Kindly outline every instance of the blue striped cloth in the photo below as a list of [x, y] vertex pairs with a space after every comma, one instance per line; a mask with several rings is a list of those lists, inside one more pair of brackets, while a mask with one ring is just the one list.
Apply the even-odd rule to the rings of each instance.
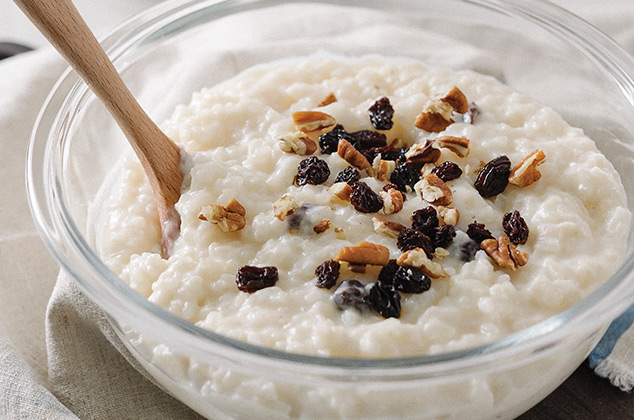
[[609, 379], [612, 384], [625, 391], [630, 391], [634, 386], [634, 306], [632, 306], [612, 323], [598, 344], [589, 356], [590, 367], [593, 368], [598, 375]]

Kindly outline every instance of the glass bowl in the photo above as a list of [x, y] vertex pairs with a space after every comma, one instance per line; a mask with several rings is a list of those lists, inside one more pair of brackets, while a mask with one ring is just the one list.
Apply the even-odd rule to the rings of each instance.
[[[513, 418], [530, 408], [562, 383], [590, 352], [613, 319], [634, 301], [632, 242], [628, 242], [627, 258], [613, 276], [587, 298], [556, 316], [490, 344], [453, 353], [397, 359], [337, 359], [285, 353], [240, 342], [200, 328], [152, 304], [132, 290], [103, 264], [96, 249], [95, 207], [108, 182], [113, 163], [131, 150], [102, 105], [70, 70], [60, 80], [46, 102], [35, 127], [28, 156], [28, 193], [34, 217], [42, 236], [63, 268], [107, 315], [123, 343], [159, 385], [209, 419], [469, 419]], [[538, 0], [518, 2], [495, 0], [402, 0], [304, 1], [261, 0], [195, 1], [177, 0], [166, 2], [128, 21], [103, 40], [104, 46], [136, 97], [156, 122], [167, 118], [177, 104], [189, 102], [191, 93], [221, 81], [255, 64], [324, 50], [352, 56], [371, 53], [416, 57], [434, 66], [473, 70], [491, 75], [559, 112], [569, 124], [583, 128], [626, 181], [634, 171], [634, 61], [616, 44], [584, 22], [552, 4]], [[625, 183], [629, 208], [634, 209], [634, 184]]]

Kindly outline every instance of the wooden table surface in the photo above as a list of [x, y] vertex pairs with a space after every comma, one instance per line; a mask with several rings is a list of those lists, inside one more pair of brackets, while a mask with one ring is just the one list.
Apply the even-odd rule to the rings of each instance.
[[516, 420], [627, 420], [634, 419], [634, 392], [626, 393], [611, 385], [608, 380], [597, 376], [589, 367], [586, 360], [571, 376], [571, 377], [539, 404], [521, 416]]

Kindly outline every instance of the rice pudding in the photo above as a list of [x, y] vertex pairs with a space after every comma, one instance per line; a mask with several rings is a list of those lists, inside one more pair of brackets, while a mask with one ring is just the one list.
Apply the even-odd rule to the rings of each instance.
[[185, 151], [183, 194], [176, 207], [183, 225], [168, 260], [160, 257], [160, 230], [152, 193], [135, 158], [122, 161], [112, 193], [107, 201], [100, 251], [108, 266], [136, 291], [158, 305], [206, 329], [247, 342], [284, 351], [334, 357], [403, 357], [452, 351], [490, 342], [561, 312], [592, 292], [615, 271], [623, 257], [631, 218], [618, 174], [583, 131], [570, 126], [556, 113], [489, 77], [472, 72], [432, 68], [416, 60], [373, 56], [354, 58], [320, 54], [256, 66], [221, 84], [194, 94], [190, 104], [178, 107], [162, 128]]

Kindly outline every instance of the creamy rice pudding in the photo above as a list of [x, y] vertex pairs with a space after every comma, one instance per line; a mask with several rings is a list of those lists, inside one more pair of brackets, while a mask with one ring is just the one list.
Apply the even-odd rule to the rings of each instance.
[[184, 149], [185, 184], [177, 209], [182, 218], [181, 233], [168, 260], [161, 258], [159, 225], [152, 194], [134, 157], [122, 162], [111, 196], [107, 200], [100, 252], [113, 271], [149, 300], [202, 327], [240, 340], [285, 351], [336, 357], [396, 357], [440, 353], [490, 342], [557, 314], [588, 295], [615, 271], [623, 257], [630, 216], [619, 175], [582, 130], [568, 126], [557, 113], [485, 75], [429, 67], [416, 60], [373, 56], [354, 58], [318, 54], [254, 67], [221, 84], [194, 94], [190, 105], [180, 106], [162, 128]]

